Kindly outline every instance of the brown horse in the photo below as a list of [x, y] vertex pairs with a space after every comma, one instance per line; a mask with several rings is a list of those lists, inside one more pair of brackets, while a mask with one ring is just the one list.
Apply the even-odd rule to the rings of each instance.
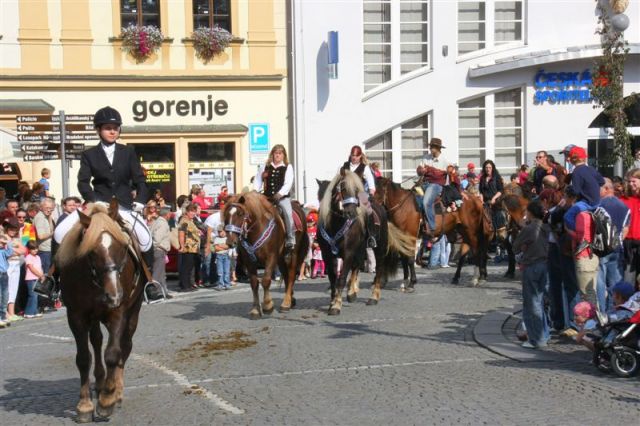
[[449, 241], [456, 241], [457, 234], [461, 235], [463, 240], [460, 256], [455, 274], [452, 280], [453, 285], [459, 283], [461, 269], [469, 254], [473, 255], [476, 268], [472, 282], [474, 286], [487, 280], [487, 255], [489, 243], [494, 233], [490, 218], [487, 217], [480, 199], [474, 196], [469, 196], [464, 201], [461, 207], [455, 211], [444, 214], [435, 214], [435, 237], [446, 235]]
[[416, 241], [420, 233], [420, 226], [421, 216], [420, 209], [417, 203], [414, 192], [403, 188], [398, 184], [384, 177], [376, 178], [376, 191], [375, 200], [386, 208], [389, 226], [395, 226], [409, 238], [409, 243], [414, 249], [411, 256], [402, 256], [405, 288], [407, 292], [412, 292], [417, 281], [415, 270], [415, 253]]
[[[296, 243], [292, 253], [286, 256], [285, 249], [286, 229], [276, 207], [262, 194], [253, 191], [245, 194], [231, 198], [222, 213], [227, 234], [227, 244], [231, 247], [237, 246], [239, 256], [249, 272], [253, 298], [253, 306], [249, 314], [251, 319], [259, 319], [264, 313], [269, 314], [275, 309], [270, 291], [270, 285], [275, 268], [279, 267], [285, 281], [285, 295], [280, 307], [281, 312], [289, 311], [297, 303], [293, 295], [293, 288], [298, 271], [309, 249], [309, 240], [306, 228], [305, 214], [298, 202], [292, 201], [293, 214], [299, 216], [302, 230], [296, 230]], [[260, 263], [264, 266], [264, 273], [262, 279], [262, 286], [264, 293], [262, 307], [260, 303], [258, 280], [258, 268]]]
[[[90, 381], [91, 355], [88, 344], [92, 345], [95, 359], [94, 370], [96, 389], [98, 396], [97, 416], [105, 418], [112, 414], [115, 404], [122, 401], [124, 385], [124, 367], [132, 349], [132, 338], [137, 326], [139, 312], [143, 298], [144, 276], [139, 267], [139, 251], [132, 246], [133, 242], [118, 224], [118, 205], [114, 200], [108, 209], [94, 204], [88, 216], [80, 212], [80, 220], [68, 233], [60, 246], [55, 258], [56, 266], [59, 272], [62, 297], [67, 308], [68, 322], [75, 339], [77, 348], [76, 363], [80, 373], [81, 384], [80, 399], [77, 405], [77, 422], [88, 422], [92, 420], [94, 408], [90, 392]], [[106, 374], [102, 359], [102, 335], [100, 323], [105, 325], [110, 335], [104, 356], [107, 369]]]
[[521, 229], [521, 224], [526, 213], [526, 209], [530, 201], [528, 198], [516, 195], [504, 195], [501, 201], [503, 209], [508, 213], [508, 217], [506, 230], [507, 236], [503, 242], [508, 254], [508, 268], [504, 276], [511, 279], [515, 278], [515, 255], [512, 248], [511, 243], [515, 238]]

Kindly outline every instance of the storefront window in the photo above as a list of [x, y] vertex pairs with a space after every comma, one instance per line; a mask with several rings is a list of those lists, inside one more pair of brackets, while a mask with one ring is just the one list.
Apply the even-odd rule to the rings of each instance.
[[121, 26], [126, 27], [132, 25], [142, 26], [151, 25], [160, 28], [160, 11], [159, 0], [121, 0]]
[[230, 0], [193, 0], [193, 10], [194, 30], [201, 27], [212, 28], [215, 24], [231, 32], [230, 5]]
[[[401, 127], [401, 144], [402, 166], [402, 182], [408, 179], [415, 176], [417, 167], [422, 161], [424, 156], [428, 153], [429, 133], [429, 113], [405, 123]], [[413, 185], [413, 181], [407, 181], [407, 185]]]
[[205, 201], [210, 203], [212, 207], [217, 206], [220, 200], [218, 196], [221, 192], [223, 187], [227, 186], [228, 194], [232, 194], [236, 192], [235, 183], [236, 174], [235, 165], [235, 142], [206, 142], [204, 143], [194, 142], [188, 144], [188, 161], [189, 186], [198, 185], [202, 187], [205, 193]]
[[149, 197], [152, 197], [156, 190], [160, 190], [165, 201], [172, 206], [175, 206], [176, 194], [175, 155], [175, 145], [172, 143], [131, 143], [127, 145], [133, 146], [141, 163], [146, 179], [147, 186], [149, 190]]

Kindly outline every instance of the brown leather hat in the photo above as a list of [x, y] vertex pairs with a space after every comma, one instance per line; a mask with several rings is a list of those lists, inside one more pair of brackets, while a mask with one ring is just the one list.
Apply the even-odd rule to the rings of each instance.
[[432, 138], [429, 143], [429, 147], [435, 147], [441, 149], [447, 148], [446, 147], [442, 145], [442, 140], [438, 138]]

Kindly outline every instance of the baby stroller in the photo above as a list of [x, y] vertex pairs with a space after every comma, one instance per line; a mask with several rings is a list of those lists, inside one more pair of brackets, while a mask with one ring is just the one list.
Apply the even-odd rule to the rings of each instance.
[[638, 326], [640, 323], [640, 310], [631, 317], [625, 320], [612, 322], [608, 322], [606, 316], [597, 312], [598, 332], [594, 337], [594, 345], [593, 362], [596, 367], [602, 371], [607, 372], [613, 371], [617, 376], [625, 378], [630, 377], [638, 373], [640, 369], [640, 350], [638, 344], [638, 339], [640, 335], [638, 332]]

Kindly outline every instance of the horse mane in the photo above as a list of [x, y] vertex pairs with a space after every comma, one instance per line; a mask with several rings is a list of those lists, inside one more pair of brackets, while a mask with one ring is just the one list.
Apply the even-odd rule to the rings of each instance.
[[271, 217], [275, 217], [276, 215], [273, 204], [266, 197], [259, 193], [254, 190], [243, 194], [235, 196], [229, 200], [225, 206], [225, 210], [231, 205], [239, 202], [240, 198], [244, 198], [244, 203], [240, 203], [244, 205], [247, 210], [253, 212], [261, 212], [266, 211]]
[[56, 264], [61, 267], [66, 266], [89, 254], [99, 243], [103, 232], [108, 232], [119, 244], [128, 245], [130, 241], [128, 237], [121, 229], [120, 225], [109, 216], [107, 208], [101, 205], [94, 204], [89, 206], [87, 215], [91, 218], [91, 222], [89, 226], [86, 230], [80, 221], [73, 226], [68, 232], [61, 244], [56, 255]]
[[[357, 196], [357, 194], [364, 191], [364, 186], [359, 176], [354, 173], [346, 170], [343, 177], [340, 173], [336, 174], [329, 184], [320, 203], [319, 212], [318, 223], [327, 226], [330, 224], [331, 212], [331, 203], [333, 191], [335, 187], [340, 180], [344, 179], [345, 187], [347, 191]], [[364, 212], [362, 208], [358, 206], [358, 221], [364, 224]]]
[[503, 203], [507, 210], [511, 212], [520, 210], [521, 208], [520, 201], [520, 197], [519, 197], [515, 195], [508, 195], [503, 197]]

